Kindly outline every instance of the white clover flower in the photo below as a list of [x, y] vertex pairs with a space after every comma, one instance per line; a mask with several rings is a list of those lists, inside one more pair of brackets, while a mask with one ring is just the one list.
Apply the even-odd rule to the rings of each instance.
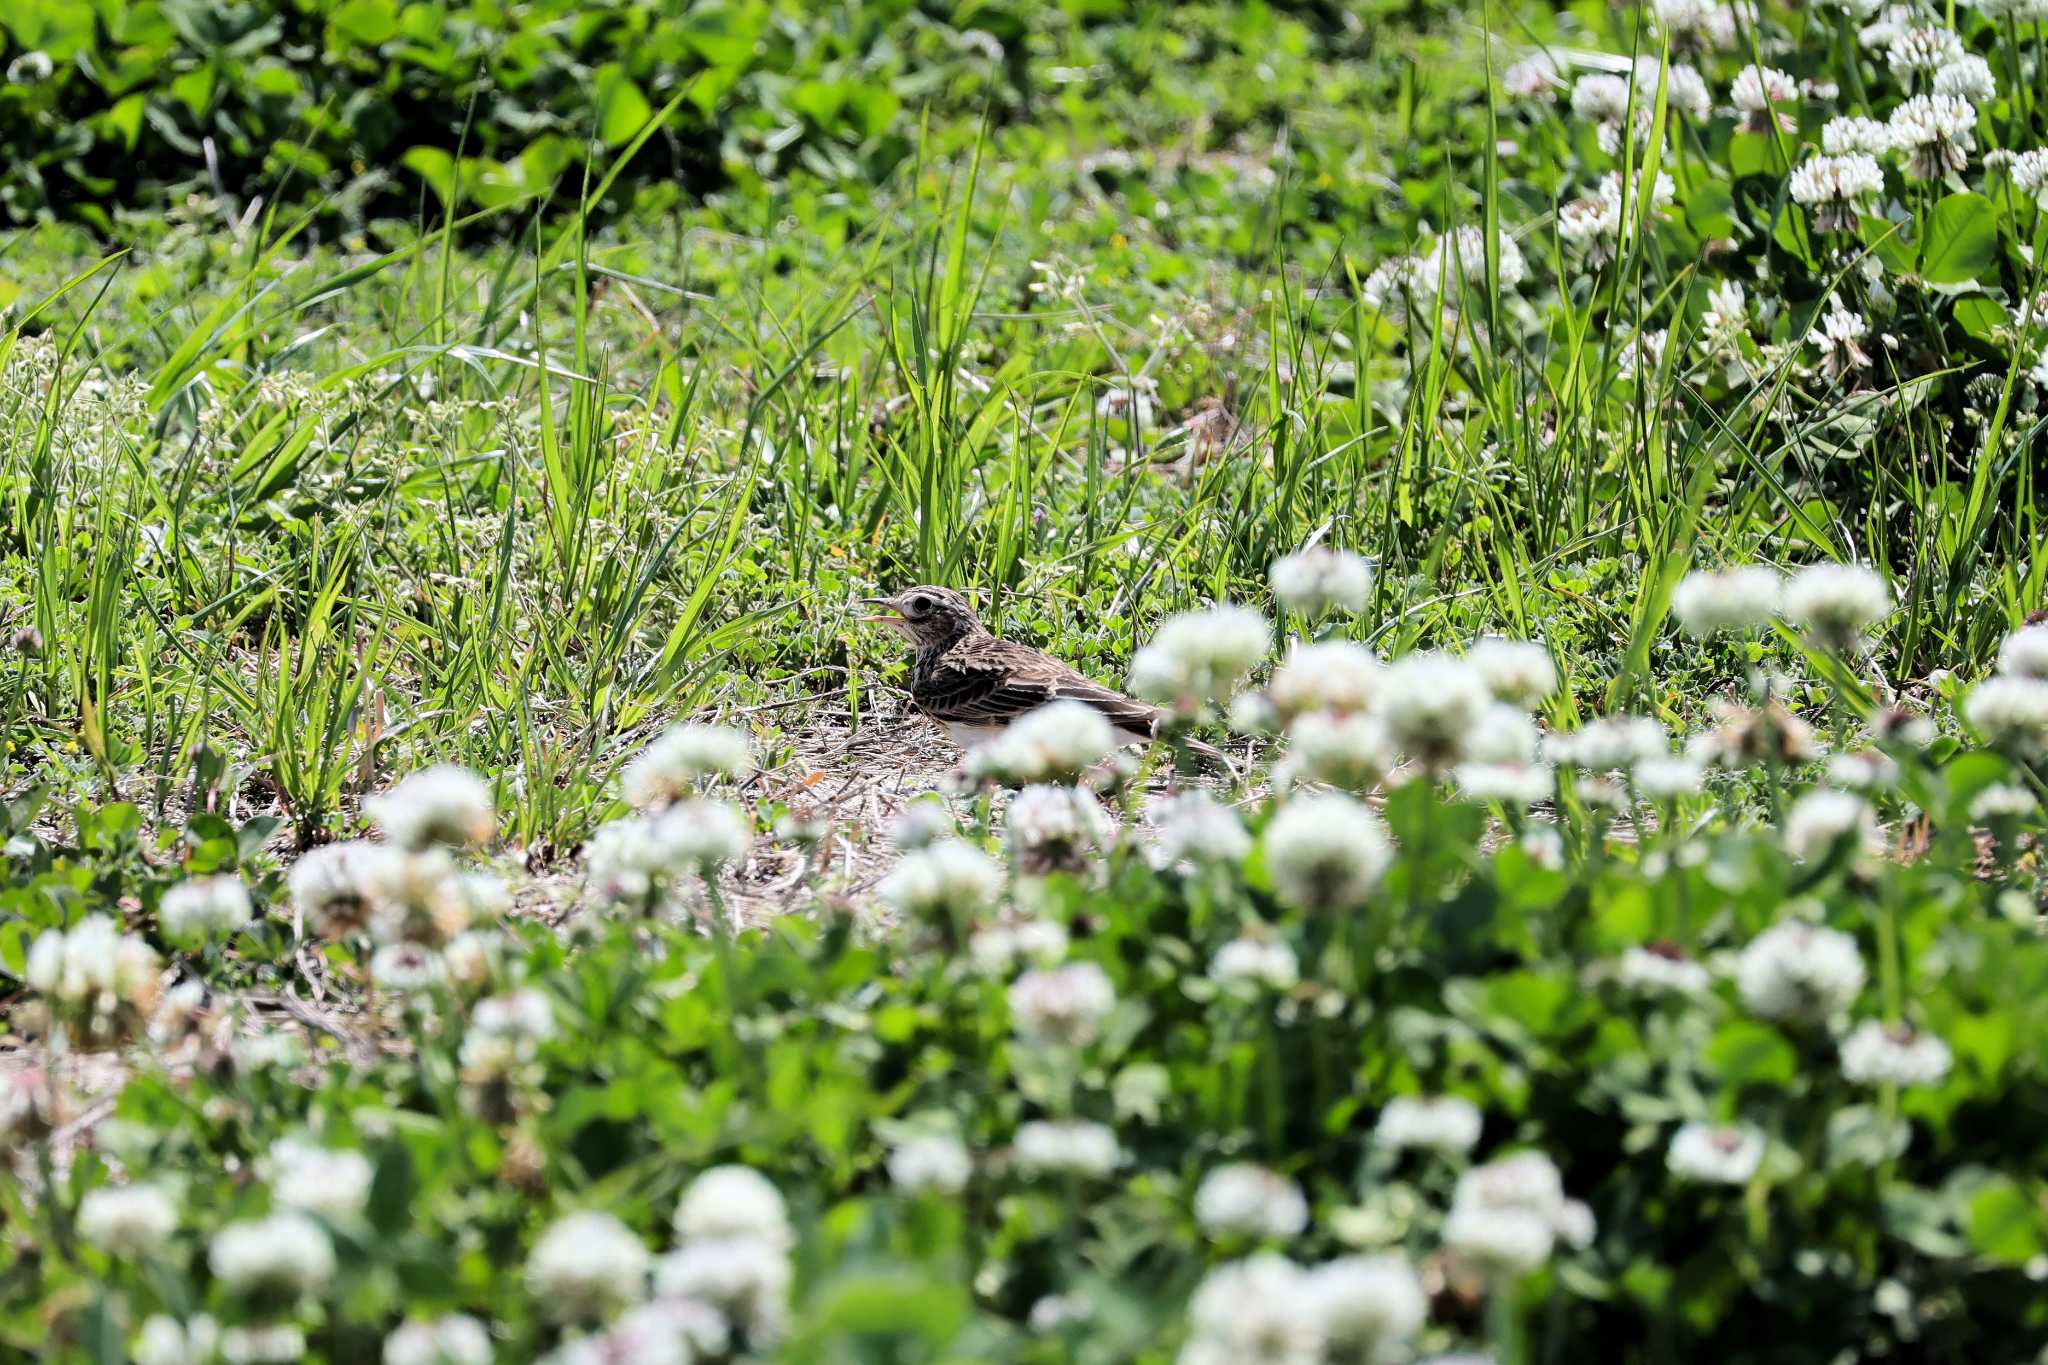
[[1483, 1125], [1483, 1115], [1473, 1103], [1457, 1097], [1402, 1096], [1389, 1100], [1375, 1124], [1374, 1139], [1379, 1145], [1394, 1150], [1422, 1150], [1451, 1155], [1462, 1154], [1477, 1145]]
[[1291, 991], [1300, 981], [1298, 960], [1292, 948], [1283, 940], [1246, 936], [1232, 940], [1219, 949], [1211, 960], [1208, 973], [1211, 979], [1222, 984], [1250, 982], [1278, 991]]
[[2013, 784], [1992, 784], [1981, 791], [1974, 797], [1969, 808], [1969, 816], [1973, 822], [1984, 825], [1997, 820], [2027, 818], [2037, 813], [2038, 804], [2032, 792], [2026, 788]]
[[[2034, 196], [2041, 207], [2048, 208], [2048, 148], [2036, 148], [2017, 154], [2009, 164], [2007, 172], [2015, 189]], [[2041, 300], [2037, 299], [2035, 305], [2035, 326], [2042, 324]], [[2048, 383], [2048, 380], [2037, 379], [2035, 383]]]
[[1816, 156], [1794, 168], [1788, 187], [1794, 201], [1813, 210], [1814, 230], [1825, 233], [1853, 231], [1859, 223], [1858, 205], [1884, 188], [1883, 172], [1875, 157], [1866, 153]]
[[1644, 993], [1670, 993], [1684, 995], [1701, 995], [1711, 989], [1712, 977], [1706, 967], [1685, 955], [1674, 946], [1654, 945], [1649, 947], [1631, 947], [1624, 952], [1618, 966], [1618, 979], [1624, 987]]
[[1566, 861], [1566, 852], [1561, 834], [1553, 827], [1545, 825], [1525, 829], [1515, 843], [1534, 866], [1550, 871], [1562, 871]]
[[1377, 717], [1368, 714], [1312, 711], [1297, 716], [1287, 730], [1288, 746], [1281, 773], [1286, 785], [1304, 782], [1319, 782], [1354, 791], [1370, 791], [1398, 761], [1387, 728]]
[[1267, 827], [1264, 838], [1268, 870], [1280, 901], [1297, 908], [1320, 911], [1353, 909], [1365, 901], [1377, 886], [1392, 858], [1392, 849], [1377, 820], [1365, 805], [1341, 794], [1322, 794], [1291, 799]]
[[2001, 644], [1998, 656], [1998, 669], [2001, 673], [2023, 678], [2048, 679], [2048, 624], [2036, 624], [2022, 627], [2006, 636]]
[[1005, 975], [1020, 963], [1055, 965], [1065, 958], [1069, 942], [1068, 932], [1058, 921], [1015, 915], [977, 928], [969, 938], [969, 954], [977, 969], [991, 976]]
[[1803, 794], [1791, 807], [1784, 822], [1783, 839], [1788, 852], [1799, 861], [1814, 861], [1827, 855], [1847, 839], [1855, 855], [1874, 855], [1882, 850], [1882, 836], [1875, 813], [1867, 801], [1854, 793], [1822, 789]]
[[1015, 1160], [1020, 1168], [1030, 1173], [1067, 1173], [1100, 1177], [1110, 1173], [1122, 1162], [1122, 1153], [1114, 1132], [1101, 1124], [1078, 1120], [1062, 1121], [1030, 1121], [1019, 1126], [1013, 1142]]
[[1506, 68], [1502, 76], [1502, 87], [1509, 94], [1518, 98], [1531, 99], [1563, 90], [1566, 84], [1563, 73], [1558, 63], [1546, 52], [1538, 50], [1518, 60]]
[[1671, 756], [1639, 760], [1630, 771], [1630, 781], [1641, 796], [1650, 800], [1672, 800], [1700, 794], [1704, 784], [1704, 766], [1693, 757]]
[[1559, 680], [1549, 649], [1540, 643], [1496, 637], [1483, 637], [1474, 641], [1465, 656], [1495, 700], [1526, 710], [1533, 710], [1557, 691]]
[[1594, 773], [1628, 770], [1643, 762], [1670, 757], [1670, 736], [1660, 723], [1649, 717], [1623, 715], [1597, 718], [1587, 722], [1576, 731], [1550, 736], [1546, 754], [1554, 763]]
[[1902, 775], [1898, 762], [1880, 749], [1868, 748], [1851, 752], [1839, 753], [1830, 758], [1827, 770], [1827, 781], [1834, 786], [1853, 791], [1870, 791], [1887, 790], [1896, 785]]
[[1808, 334], [1806, 341], [1822, 349], [1822, 372], [1829, 380], [1838, 380], [1845, 375], [1869, 366], [1870, 358], [1860, 344], [1870, 331], [1867, 321], [1860, 316], [1849, 312], [1838, 301], [1831, 304], [1830, 310]]
[[1774, 68], [1749, 65], [1742, 69], [1731, 84], [1730, 101], [1736, 111], [1744, 115], [1742, 127], [1749, 132], [1765, 132], [1771, 129], [1774, 113], [1778, 128], [1786, 132], [1793, 131], [1797, 125], [1793, 112], [1799, 100], [1798, 82], [1793, 76]]
[[293, 866], [288, 878], [289, 891], [306, 924], [320, 937], [339, 938], [362, 932], [379, 907], [394, 897], [403, 878], [405, 855], [391, 846], [358, 840], [335, 843], [308, 850]]
[[1397, 1254], [1344, 1256], [1315, 1267], [1307, 1280], [1330, 1348], [1349, 1353], [1337, 1358], [1367, 1361], [1386, 1358], [1420, 1331], [1428, 1317], [1428, 1297], [1418, 1273], [1405, 1258]]
[[910, 1138], [894, 1147], [887, 1160], [888, 1174], [896, 1188], [910, 1192], [930, 1190], [949, 1195], [957, 1194], [965, 1188], [972, 1176], [973, 1160], [965, 1145], [952, 1135], [928, 1134]]
[[1397, 747], [1433, 771], [1444, 771], [1462, 758], [1468, 735], [1494, 700], [1483, 674], [1472, 663], [1433, 652], [1420, 652], [1403, 656], [1387, 668], [1381, 680], [1374, 708]]
[[629, 1308], [600, 1333], [567, 1339], [554, 1351], [541, 1358], [541, 1365], [696, 1365], [698, 1361], [723, 1357], [731, 1343], [731, 1331], [721, 1309], [694, 1298], [664, 1297]]
[[525, 1266], [526, 1284], [541, 1312], [555, 1321], [598, 1321], [642, 1297], [650, 1258], [644, 1243], [617, 1218], [597, 1211], [582, 1211], [565, 1215], [551, 1224], [533, 1246]]
[[234, 874], [184, 880], [167, 889], [159, 902], [158, 919], [166, 938], [174, 943], [195, 944], [214, 937], [230, 935], [250, 925], [253, 907], [246, 887]]
[[1385, 315], [1395, 325], [1404, 325], [1414, 311], [1427, 312], [1439, 293], [1442, 284], [1439, 265], [1435, 259], [1410, 255], [1392, 258], [1382, 262], [1371, 271], [1360, 287], [1361, 301], [1368, 307]]
[[[1469, 286], [1483, 285], [1485, 281], [1485, 235], [1482, 228], [1467, 225], [1439, 237], [1435, 253], [1437, 277], [1444, 284], [1454, 285], [1461, 281]], [[1514, 241], [1504, 233], [1497, 233], [1495, 241], [1498, 281], [1501, 290], [1512, 290], [1527, 278], [1527, 263]]]
[[753, 1168], [742, 1165], [725, 1165], [706, 1170], [694, 1179], [679, 1202], [672, 1221], [677, 1235], [687, 1240], [707, 1238], [751, 1238], [787, 1248], [794, 1240], [784, 1201], [774, 1184]]
[[957, 825], [941, 801], [919, 799], [905, 806], [892, 822], [888, 831], [888, 841], [899, 853], [921, 849], [940, 839], [957, 835]]
[[1672, 1175], [1682, 1180], [1708, 1184], [1745, 1185], [1753, 1179], [1765, 1154], [1766, 1142], [1761, 1133], [1747, 1126], [1690, 1122], [1677, 1129], [1667, 1151], [1667, 1166]]
[[1628, 337], [1616, 352], [1615, 362], [1617, 373], [1631, 382], [1638, 382], [1661, 368], [1669, 339], [1669, 329], [1658, 329], [1636, 333]]
[[216, 1360], [221, 1338], [219, 1324], [210, 1316], [202, 1314], [184, 1322], [158, 1313], [148, 1318], [143, 1324], [131, 1350], [134, 1365], [207, 1365]]
[[1452, 779], [1461, 798], [1473, 802], [1497, 801], [1511, 805], [1528, 806], [1549, 798], [1555, 791], [1555, 771], [1550, 765], [1539, 762], [1506, 761], [1490, 763], [1469, 762], [1460, 764], [1452, 770]]
[[471, 1013], [469, 1026], [472, 1031], [539, 1043], [553, 1038], [556, 1033], [554, 1010], [549, 997], [539, 989], [527, 987], [506, 994], [486, 998], [477, 1002]]
[[469, 769], [441, 763], [408, 775], [390, 790], [363, 802], [364, 813], [396, 847], [416, 851], [437, 845], [461, 848], [483, 843], [495, 830], [496, 810], [489, 784]]
[[624, 768], [621, 779], [622, 793], [627, 803], [642, 809], [665, 805], [696, 790], [707, 781], [720, 777], [739, 778], [753, 770], [753, 759], [748, 739], [742, 731], [728, 726], [683, 723], [664, 731]]
[[981, 913], [993, 904], [1003, 887], [1002, 866], [962, 839], [946, 838], [903, 856], [877, 887], [879, 897], [902, 916], [925, 918], [967, 917]]
[[1059, 781], [1072, 782], [1108, 756], [1120, 743], [1108, 717], [1093, 707], [1077, 700], [1059, 699], [1028, 712], [973, 754], [972, 767], [1013, 785]]
[[1445, 1245], [1481, 1271], [1513, 1277], [1535, 1270], [1549, 1258], [1560, 1233], [1569, 1232], [1572, 1243], [1590, 1239], [1590, 1212], [1566, 1200], [1556, 1165], [1539, 1152], [1523, 1151], [1472, 1169], [1460, 1177], [1443, 1230]]
[[1041, 876], [1057, 871], [1080, 872], [1111, 841], [1116, 825], [1087, 788], [1034, 784], [1017, 793], [1006, 811], [1005, 840], [1021, 871]]
[[1276, 670], [1267, 694], [1283, 719], [1309, 711], [1354, 712], [1369, 708], [1386, 674], [1386, 666], [1368, 649], [1353, 642], [1339, 640], [1295, 646]]
[[1861, 1085], [1933, 1086], [1941, 1083], [1952, 1067], [1952, 1054], [1941, 1038], [1901, 1025], [1888, 1027], [1876, 1020], [1865, 1020], [1839, 1044], [1840, 1062], [1844, 1078]]
[[742, 857], [753, 840], [750, 823], [733, 805], [717, 801], [694, 799], [673, 804], [652, 819], [651, 840], [673, 875], [708, 874], [714, 868]]
[[1710, 115], [1713, 101], [1711, 92], [1704, 78], [1696, 68], [1688, 63], [1672, 63], [1667, 70], [1665, 94], [1667, 109], [1702, 121]]
[[219, 1349], [222, 1360], [228, 1365], [283, 1365], [304, 1360], [306, 1343], [303, 1331], [295, 1325], [287, 1323], [230, 1326], [222, 1332]]
[[1879, 574], [1860, 565], [1824, 563], [1798, 569], [1786, 584], [1783, 605], [1785, 617], [1824, 647], [1845, 652], [1860, 647], [1865, 632], [1888, 616], [1894, 607], [1890, 588]]
[[1995, 676], [1979, 682], [1968, 695], [1963, 708], [1965, 719], [1992, 746], [2026, 756], [2048, 753], [2048, 679], [2020, 676]]
[[361, 1212], [367, 1201], [374, 1173], [369, 1160], [359, 1151], [327, 1149], [305, 1141], [286, 1138], [272, 1144], [259, 1168], [271, 1188], [273, 1200], [279, 1205], [322, 1215], [331, 1219], [349, 1218]]
[[1267, 1251], [1211, 1269], [1189, 1302], [1190, 1339], [1178, 1358], [1178, 1365], [1321, 1365], [1325, 1340], [1325, 1313], [1309, 1273], [1293, 1261]]
[[663, 1301], [695, 1301], [715, 1306], [746, 1331], [751, 1344], [767, 1344], [780, 1336], [787, 1325], [789, 1292], [794, 1276], [787, 1251], [774, 1243], [751, 1237], [699, 1238], [660, 1258], [654, 1267], [654, 1288]]
[[1168, 618], [1133, 660], [1130, 678], [1132, 690], [1144, 699], [1191, 711], [1231, 696], [1266, 653], [1271, 638], [1269, 625], [1259, 613], [1241, 606], [1225, 605], [1206, 610], [1184, 613]]
[[1252, 841], [1236, 811], [1197, 790], [1156, 799], [1148, 809], [1148, 817], [1156, 830], [1155, 859], [1160, 866], [1198, 866], [1238, 864], [1251, 852]]
[[1822, 149], [1825, 154], [1836, 157], [1862, 154], [1874, 157], [1886, 154], [1894, 147], [1889, 125], [1881, 121], [1861, 116], [1841, 116], [1829, 119], [1822, 129]]
[[1906, 175], [1917, 181], [1934, 181], [1962, 171], [1967, 166], [1969, 154], [1973, 149], [1977, 110], [1968, 101], [1946, 95], [1914, 95], [1894, 109], [1887, 123], [1896, 148], [1906, 153]]
[[[1738, 281], [1725, 280], [1716, 284], [1709, 292], [1707, 305], [1702, 316], [1701, 341], [1703, 349], [1712, 354], [1732, 349], [1737, 342], [1748, 335], [1750, 320], [1748, 315], [1746, 291]], [[1688, 581], [1701, 575], [1688, 575]]]
[[384, 1340], [382, 1356], [384, 1365], [492, 1365], [494, 1350], [488, 1330], [477, 1318], [457, 1313], [431, 1319], [408, 1318]]
[[1217, 1167], [1204, 1177], [1195, 1193], [1194, 1212], [1198, 1225], [1212, 1237], [1293, 1238], [1308, 1225], [1309, 1205], [1296, 1181], [1255, 1163], [1239, 1162]]
[[654, 819], [648, 816], [611, 821], [596, 828], [584, 849], [589, 878], [602, 896], [615, 903], [642, 905], [673, 872], [664, 846], [656, 840]]
[[401, 942], [381, 945], [372, 954], [369, 965], [369, 975], [379, 989], [401, 995], [417, 994], [443, 984], [446, 978], [445, 962], [437, 951], [415, 942]]
[[1465, 756], [1469, 762], [1485, 764], [1533, 764], [1540, 758], [1542, 742], [1535, 723], [1523, 708], [1503, 702], [1488, 707], [1482, 714], [1467, 740]]
[[70, 1046], [97, 1047], [114, 1044], [144, 1028], [161, 995], [161, 962], [154, 950], [140, 938], [120, 932], [112, 918], [90, 914], [67, 929], [46, 929], [31, 945], [22, 970], [25, 984], [44, 998]]
[[89, 1192], [80, 1200], [76, 1215], [76, 1227], [80, 1238], [111, 1255], [121, 1256], [145, 1256], [162, 1248], [176, 1231], [179, 1221], [176, 1203], [166, 1192], [152, 1184], [102, 1187]]
[[1935, 70], [1931, 88], [1934, 95], [1951, 97], [1979, 105], [1991, 103], [1997, 92], [1996, 80], [1986, 59], [1976, 54], [1965, 54]]
[[1572, 110], [1577, 117], [1591, 123], [1619, 123], [1626, 117], [1631, 104], [1632, 86], [1628, 78], [1608, 73], [1589, 73], [1579, 77], [1573, 86], [1570, 99]]
[[1516, 1278], [1540, 1268], [1550, 1257], [1556, 1243], [1556, 1229], [1551, 1222], [1531, 1212], [1512, 1208], [1489, 1208], [1455, 1203], [1441, 1227], [1445, 1246], [1482, 1272]]
[[208, 1268], [232, 1295], [261, 1293], [316, 1294], [332, 1279], [336, 1265], [332, 1241], [319, 1223], [299, 1212], [277, 1212], [263, 1218], [229, 1223], [214, 1236], [208, 1253]]
[[1779, 608], [1784, 583], [1776, 571], [1762, 566], [1741, 566], [1715, 572], [1701, 571], [1688, 574], [1673, 591], [1672, 612], [1686, 632], [1701, 637], [1724, 632], [1751, 630], [1767, 625]]
[[1929, 26], [1908, 29], [1897, 36], [1891, 43], [1886, 54], [1887, 62], [1895, 74], [1909, 79], [1913, 76], [1937, 72], [1962, 60], [1967, 53], [1959, 36], [1949, 29]]
[[1116, 995], [1112, 983], [1099, 965], [1086, 961], [1024, 972], [1009, 988], [1008, 999], [1016, 1032], [1027, 1044], [1085, 1046], [1097, 1037], [1102, 1022], [1116, 1006]]
[[1861, 993], [1867, 975], [1854, 939], [1840, 931], [1795, 920], [1780, 923], [1758, 935], [1738, 955], [1735, 972], [1737, 988], [1746, 1006], [1757, 1014], [1770, 1019], [1819, 1020], [1849, 1007]]
[[1272, 565], [1270, 578], [1274, 595], [1287, 609], [1311, 616], [1321, 616], [1337, 610], [1355, 614], [1363, 611], [1371, 592], [1373, 577], [1371, 566], [1360, 555], [1319, 545], [1280, 558]]

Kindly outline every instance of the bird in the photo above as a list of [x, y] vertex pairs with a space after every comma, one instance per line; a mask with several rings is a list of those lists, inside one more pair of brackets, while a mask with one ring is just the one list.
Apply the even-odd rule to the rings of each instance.
[[[909, 683], [912, 703], [920, 712], [940, 725], [961, 749], [972, 749], [1000, 734], [1011, 723], [1039, 707], [1061, 699], [1083, 702], [1105, 717], [1123, 742], [1149, 744], [1158, 737], [1162, 709], [1102, 685], [1040, 649], [992, 635], [964, 596], [948, 588], [920, 584], [888, 597], [865, 599], [864, 605], [882, 608], [882, 613], [862, 618], [864, 622], [890, 626], [905, 636], [916, 650]], [[1191, 739], [1182, 741], [1194, 752], [1235, 772], [1228, 758], [1213, 747]]]

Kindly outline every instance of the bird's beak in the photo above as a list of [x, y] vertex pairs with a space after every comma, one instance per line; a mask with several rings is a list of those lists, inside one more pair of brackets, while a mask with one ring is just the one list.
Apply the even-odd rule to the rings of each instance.
[[892, 598], [877, 598], [873, 599], [863, 599], [863, 605], [884, 607], [888, 614], [871, 615], [860, 618], [862, 623], [873, 623], [897, 625], [902, 621], [900, 610], [896, 607]]

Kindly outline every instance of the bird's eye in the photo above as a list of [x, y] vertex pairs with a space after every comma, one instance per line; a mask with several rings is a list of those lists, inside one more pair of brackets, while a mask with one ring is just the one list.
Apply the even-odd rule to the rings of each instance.
[[925, 595], [919, 594], [911, 597], [906, 604], [910, 615], [916, 616], [924, 614], [930, 610], [932, 603], [932, 599]]

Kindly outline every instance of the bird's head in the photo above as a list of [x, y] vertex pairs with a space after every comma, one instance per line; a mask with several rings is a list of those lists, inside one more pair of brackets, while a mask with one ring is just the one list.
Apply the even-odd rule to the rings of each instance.
[[862, 618], [868, 622], [885, 624], [899, 631], [920, 648], [945, 645], [982, 630], [977, 614], [964, 596], [947, 588], [932, 586], [915, 586], [888, 597], [867, 600], [867, 604], [881, 609], [878, 614]]

